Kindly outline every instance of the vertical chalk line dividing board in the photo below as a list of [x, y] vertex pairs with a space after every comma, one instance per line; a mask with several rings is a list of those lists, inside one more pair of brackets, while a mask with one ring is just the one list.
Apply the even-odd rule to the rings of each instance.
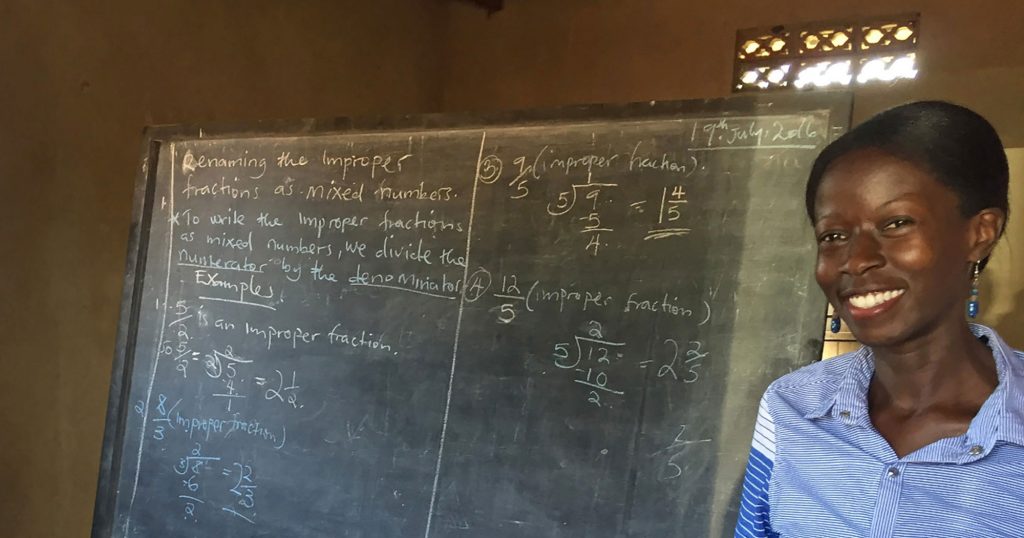
[[803, 185], [816, 151], [848, 125], [851, 101], [847, 94], [815, 94], [561, 109], [475, 118], [434, 115], [394, 120], [273, 122], [239, 127], [163, 127], [148, 130], [136, 194], [135, 215], [92, 536], [300, 537], [729, 536], [758, 398], [770, 380], [818, 357], [824, 301], [812, 283], [813, 241], [803, 210]]

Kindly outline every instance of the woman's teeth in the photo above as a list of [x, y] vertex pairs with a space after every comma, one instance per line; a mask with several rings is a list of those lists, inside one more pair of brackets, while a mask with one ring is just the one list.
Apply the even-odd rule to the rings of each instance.
[[901, 289], [899, 290], [890, 290], [878, 292], [874, 292], [860, 295], [851, 296], [848, 300], [851, 305], [857, 308], [864, 309], [872, 308], [895, 298], [903, 294], [906, 291]]

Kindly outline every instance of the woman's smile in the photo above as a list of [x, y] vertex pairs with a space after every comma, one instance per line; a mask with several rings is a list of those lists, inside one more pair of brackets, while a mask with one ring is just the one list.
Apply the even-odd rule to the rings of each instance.
[[843, 299], [844, 306], [852, 318], [862, 321], [878, 316], [892, 309], [906, 290], [902, 289], [889, 289], [885, 290], [866, 292], [855, 292]]

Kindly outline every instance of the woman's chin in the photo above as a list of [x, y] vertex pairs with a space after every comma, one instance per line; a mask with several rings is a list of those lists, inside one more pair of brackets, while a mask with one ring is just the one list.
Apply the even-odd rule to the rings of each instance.
[[897, 346], [909, 339], [904, 329], [890, 325], [885, 327], [863, 327], [851, 326], [850, 328], [853, 335], [859, 343], [872, 348], [881, 348]]

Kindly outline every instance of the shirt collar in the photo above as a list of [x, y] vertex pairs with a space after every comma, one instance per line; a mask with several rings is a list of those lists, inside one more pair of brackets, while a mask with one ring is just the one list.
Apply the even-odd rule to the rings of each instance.
[[[1015, 351], [991, 328], [977, 324], [971, 324], [970, 329], [975, 336], [986, 338], [997, 367], [998, 385], [972, 421], [967, 433], [968, 442], [980, 444], [988, 451], [996, 441], [1004, 441], [1024, 446], [1024, 354]], [[824, 399], [822, 405], [805, 414], [805, 418], [814, 419], [829, 416], [855, 422], [868, 414], [866, 397], [874, 369], [874, 358], [869, 348], [863, 346], [846, 359], [849, 363], [835, 388], [834, 394]]]
[[[971, 324], [971, 330], [977, 337], [985, 336], [988, 340], [987, 344], [992, 350], [996, 363], [999, 383], [992, 395], [983, 405], [968, 431], [968, 437], [980, 438], [990, 436], [996, 439], [1024, 446], [1024, 354], [1014, 350], [991, 328], [981, 325]], [[981, 427], [987, 422], [992, 422], [992, 431], [986, 431]]]
[[[869, 348], [863, 346], [845, 359], [848, 363], [832, 396], [824, 398], [822, 404], [805, 415], [809, 419], [816, 419], [828, 416], [850, 419], [867, 413], [866, 395], [874, 369], [874, 361]], [[843, 359], [828, 359], [832, 360], [845, 360]]]

